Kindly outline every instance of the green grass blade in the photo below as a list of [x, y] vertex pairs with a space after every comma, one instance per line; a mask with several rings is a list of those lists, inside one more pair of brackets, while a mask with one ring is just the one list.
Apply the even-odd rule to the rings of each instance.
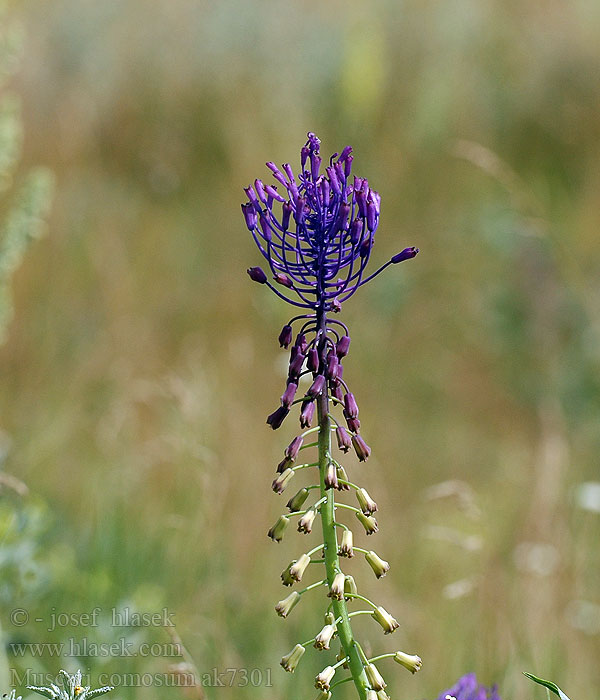
[[537, 683], [545, 687], [553, 692], [563, 700], [570, 700], [567, 696], [557, 685], [550, 681], [539, 678], [532, 674], [527, 672], [523, 672], [524, 675], [532, 680]]

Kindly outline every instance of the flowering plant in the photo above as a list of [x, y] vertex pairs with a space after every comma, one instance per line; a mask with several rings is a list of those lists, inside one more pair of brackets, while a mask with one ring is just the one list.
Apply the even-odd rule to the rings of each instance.
[[[368, 613], [387, 635], [393, 633], [399, 624], [389, 612], [359, 593], [355, 579], [342, 571], [341, 559], [360, 554], [378, 579], [386, 575], [390, 565], [374, 551], [354, 545], [353, 531], [342, 519], [342, 513], [353, 515], [368, 536], [378, 532], [377, 505], [365, 489], [351, 480], [332, 448], [332, 435], [341, 453], [353, 450], [361, 463], [368, 459], [372, 451], [362, 436], [358, 404], [343, 376], [343, 361], [350, 350], [349, 328], [334, 316], [357, 290], [389, 266], [414, 257], [419, 249], [406, 247], [371, 274], [366, 272], [380, 218], [380, 197], [364, 177], [351, 177], [353, 159], [351, 146], [333, 155], [322, 173], [319, 139], [311, 132], [301, 152], [300, 171], [296, 177], [289, 163], [279, 168], [272, 162], [266, 163], [278, 185], [265, 184], [259, 179], [245, 189], [248, 201], [241, 206], [245, 222], [268, 267], [268, 274], [259, 266], [248, 268], [250, 279], [270, 288], [277, 296], [302, 311], [282, 328], [278, 343], [290, 352], [288, 375], [280, 404], [266, 420], [273, 430], [279, 428], [295, 406], [299, 406], [301, 432], [287, 445], [271, 488], [280, 495], [298, 476], [315, 472], [312, 482], [302, 486], [287, 502], [288, 513], [281, 515], [267, 534], [274, 542], [281, 542], [292, 519], [301, 533], [310, 534], [319, 515], [323, 541], [290, 562], [281, 575], [284, 586], [293, 586], [318, 565], [324, 565], [324, 578], [286, 596], [276, 606], [277, 613], [285, 619], [308, 591], [326, 588], [328, 599], [323, 628], [309, 641], [297, 645], [280, 661], [284, 669], [292, 673], [310, 644], [320, 651], [339, 647], [338, 657], [318, 674], [314, 682], [321, 699], [331, 698], [331, 690], [340, 683], [353, 681], [361, 700], [386, 699], [386, 683], [374, 663], [389, 656], [413, 673], [421, 667], [421, 658], [400, 651], [368, 658], [352, 631], [351, 618]], [[336, 493], [354, 492], [358, 507], [336, 500]], [[341, 667], [349, 671], [348, 677], [332, 681]], [[367, 609], [349, 611], [358, 602], [366, 604]], [[304, 457], [310, 449], [316, 448], [316, 458]], [[343, 420], [333, 414], [341, 408]]]

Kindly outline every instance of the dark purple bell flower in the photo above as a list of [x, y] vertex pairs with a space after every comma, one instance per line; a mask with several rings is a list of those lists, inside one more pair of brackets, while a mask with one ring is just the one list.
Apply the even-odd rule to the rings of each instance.
[[292, 340], [292, 325], [286, 324], [282, 329], [278, 339], [280, 347], [287, 349], [290, 344]]
[[307, 400], [302, 403], [302, 407], [300, 417], [300, 424], [302, 428], [307, 428], [311, 426], [315, 411], [315, 404], [313, 400]]
[[327, 376], [330, 380], [334, 380], [338, 378], [339, 364], [338, 359], [336, 353], [331, 353], [328, 357], [327, 366]]
[[338, 426], [336, 429], [336, 435], [338, 447], [342, 452], [347, 452], [352, 445], [351, 437], [343, 426]]
[[282, 406], [289, 408], [293, 401], [298, 387], [296, 383], [290, 382], [287, 386], [285, 391], [281, 398], [281, 402]]
[[284, 455], [289, 458], [292, 460], [295, 460], [303, 443], [303, 436], [296, 436], [291, 442], [286, 449]]
[[308, 397], [315, 398], [320, 394], [321, 394], [326, 384], [326, 378], [322, 375], [318, 375], [314, 380], [312, 384], [306, 393]]
[[351, 418], [355, 419], [358, 418], [359, 410], [355, 399], [353, 393], [346, 393], [344, 396], [344, 405], [345, 409], [344, 414], [346, 418]]
[[267, 277], [262, 268], [258, 267], [252, 267], [248, 268], [247, 272], [251, 279], [256, 282], [263, 284], [267, 282]]
[[339, 402], [343, 402], [343, 391], [341, 385], [336, 381], [332, 381], [330, 384], [331, 396], [338, 400]]
[[349, 429], [351, 431], [354, 433], [358, 433], [360, 430], [360, 421], [357, 417], [356, 419], [346, 417], [346, 422]]
[[289, 408], [281, 406], [275, 411], [269, 415], [266, 421], [271, 427], [274, 430], [278, 429], [281, 425], [289, 413]]
[[349, 348], [350, 344], [350, 337], [344, 334], [336, 344], [336, 353], [339, 359], [345, 357], [348, 353]]
[[295, 346], [299, 348], [299, 351], [303, 354], [305, 354], [308, 347], [308, 343], [306, 337], [304, 333], [299, 333], [296, 339]]
[[478, 684], [475, 673], [470, 673], [461, 677], [454, 686], [444, 691], [439, 695], [438, 700], [444, 700], [448, 696], [454, 697], [457, 700], [500, 700], [497, 686], [493, 686], [489, 689], [482, 685]]
[[290, 363], [289, 367], [289, 371], [290, 377], [298, 377], [301, 371], [305, 358], [305, 356], [297, 350], [293, 358]]
[[286, 456], [285, 456], [283, 460], [281, 460], [277, 467], [277, 473], [282, 473], [293, 464], [293, 460]]
[[274, 280], [283, 286], [290, 288], [293, 288], [293, 283], [291, 279], [288, 275], [278, 272], [274, 272]]
[[359, 461], [366, 461], [369, 457], [371, 453], [371, 449], [360, 435], [352, 435], [352, 443]]
[[318, 352], [315, 348], [311, 348], [308, 353], [307, 358], [307, 365], [308, 369], [312, 372], [317, 372], [319, 369], [319, 357]]
[[390, 262], [393, 264], [396, 264], [401, 262], [415, 257], [418, 253], [419, 249], [414, 247], [405, 248], [405, 249], [392, 257]]

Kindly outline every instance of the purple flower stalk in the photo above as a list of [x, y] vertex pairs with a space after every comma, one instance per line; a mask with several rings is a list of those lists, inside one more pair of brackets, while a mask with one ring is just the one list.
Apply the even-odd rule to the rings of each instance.
[[478, 684], [475, 673], [470, 673], [461, 677], [454, 686], [443, 692], [439, 695], [438, 700], [447, 700], [448, 697], [458, 700], [501, 700], [498, 691], [495, 685], [488, 689], [482, 685]]
[[[259, 179], [245, 189], [248, 201], [241, 206], [245, 222], [266, 264], [264, 268], [255, 266], [247, 270], [251, 279], [270, 288], [277, 296], [302, 311], [284, 325], [278, 337], [279, 346], [290, 351], [287, 383], [279, 404], [266, 420], [272, 429], [278, 429], [296, 406], [299, 412], [300, 426], [306, 430], [292, 440], [279, 464], [272, 490], [281, 494], [297, 470], [308, 476], [308, 467], [318, 467], [317, 482], [302, 488], [288, 503], [289, 514], [280, 517], [268, 534], [276, 543], [281, 541], [290, 516], [299, 516], [297, 531], [311, 534], [314, 518], [320, 514], [323, 541], [300, 558], [304, 571], [308, 563], [324, 563], [325, 577], [301, 590], [290, 606], [279, 604], [278, 613], [284, 617], [306, 592], [326, 586], [328, 591], [326, 624], [335, 630], [324, 645], [311, 640], [299, 646], [327, 650], [331, 641], [340, 642], [337, 662], [327, 666], [316, 678], [316, 687], [326, 693], [340, 681], [331, 682], [335, 674], [347, 667], [361, 700], [386, 687], [372, 661], [392, 657], [414, 673], [421, 665], [420, 657], [399, 652], [368, 659], [352, 631], [350, 619], [354, 614], [371, 613], [388, 634], [398, 625], [388, 612], [382, 617], [382, 608], [356, 592], [355, 580], [342, 572], [339, 556], [352, 556], [354, 550], [366, 554], [367, 550], [354, 546], [351, 528], [341, 522], [348, 510], [353, 511], [369, 535], [379, 530], [374, 516], [347, 504], [336, 505], [335, 491], [355, 490], [360, 504], [370, 514], [377, 507], [365, 490], [350, 481], [343, 466], [333, 457], [332, 432], [340, 452], [347, 453], [352, 446], [360, 463], [367, 460], [372, 452], [360, 433], [359, 407], [343, 376], [343, 362], [350, 349], [350, 334], [346, 325], [335, 317], [350, 297], [389, 266], [417, 256], [418, 248], [406, 247], [369, 275], [367, 269], [380, 219], [380, 197], [365, 178], [352, 176], [353, 155], [349, 146], [332, 156], [324, 168], [319, 151], [321, 141], [311, 132], [300, 156], [300, 169], [296, 175], [288, 163], [279, 168], [272, 161], [266, 164], [277, 184], [265, 184]], [[390, 565], [369, 549], [367, 560], [384, 574]], [[318, 460], [303, 457], [302, 450], [317, 447]], [[348, 608], [362, 601], [369, 609], [350, 613]], [[281, 575], [285, 585], [293, 585], [297, 579], [285, 572]], [[290, 672], [297, 666], [285, 656], [281, 665]], [[317, 432], [317, 443], [305, 439], [308, 434]], [[340, 529], [342, 536], [341, 549], [337, 540]]]

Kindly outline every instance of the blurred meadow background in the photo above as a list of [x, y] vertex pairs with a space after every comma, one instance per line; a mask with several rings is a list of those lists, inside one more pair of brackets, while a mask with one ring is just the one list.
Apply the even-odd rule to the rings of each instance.
[[[524, 669], [555, 681], [575, 700], [595, 697], [600, 687], [600, 374], [600, 4], [595, 0], [421, 0], [357, 2], [235, 0], [14, 0], [2, 22], [22, 35], [23, 55], [2, 94], [22, 116], [22, 156], [1, 198], [5, 222], [31, 169], [43, 165], [55, 175], [54, 196], [43, 237], [33, 242], [8, 285], [16, 310], [0, 352], [0, 527], [0, 615], [8, 665], [21, 675], [79, 668], [90, 674], [163, 673], [186, 660], [162, 652], [138, 657], [69, 652], [70, 641], [168, 644], [173, 640], [162, 626], [113, 628], [111, 610], [168, 611], [200, 674], [231, 668], [260, 669], [260, 687], [198, 688], [119, 687], [114, 698], [311, 698], [313, 677], [325, 664], [325, 652], [308, 651], [294, 677], [279, 668], [279, 657], [318, 628], [321, 608], [310, 603], [282, 622], [272, 608], [284, 594], [278, 574], [307, 544], [296, 532], [276, 547], [265, 535], [286, 501], [269, 491], [275, 465], [296, 428], [292, 420], [272, 434], [264, 419], [278, 404], [286, 369], [276, 338], [290, 311], [264, 288], [251, 284], [244, 269], [261, 263], [241, 217], [242, 186], [267, 175], [265, 160], [296, 165], [309, 129], [321, 137], [323, 157], [352, 143], [355, 168], [383, 197], [373, 265], [411, 244], [422, 249], [418, 258], [390, 270], [343, 307], [354, 340], [345, 372], [360, 403], [364, 434], [374, 451], [366, 466], [345, 460], [380, 504], [380, 533], [368, 541], [393, 567], [381, 583], [362, 571], [360, 585], [396, 615], [402, 628], [384, 641], [369, 620], [356, 623], [377, 653], [400, 648], [420, 654], [425, 664], [417, 676], [381, 664], [393, 698], [431, 699], [469, 670], [487, 684], [498, 681], [503, 699], [543, 698], [545, 693], [520, 675]], [[84, 614], [99, 605], [102, 611], [96, 627], [68, 623], [49, 631], [52, 613]], [[65, 643], [63, 656], [32, 652], [27, 643]], [[14, 608], [27, 610], [28, 622], [11, 618]], [[347, 685], [335, 697], [354, 697]]]

